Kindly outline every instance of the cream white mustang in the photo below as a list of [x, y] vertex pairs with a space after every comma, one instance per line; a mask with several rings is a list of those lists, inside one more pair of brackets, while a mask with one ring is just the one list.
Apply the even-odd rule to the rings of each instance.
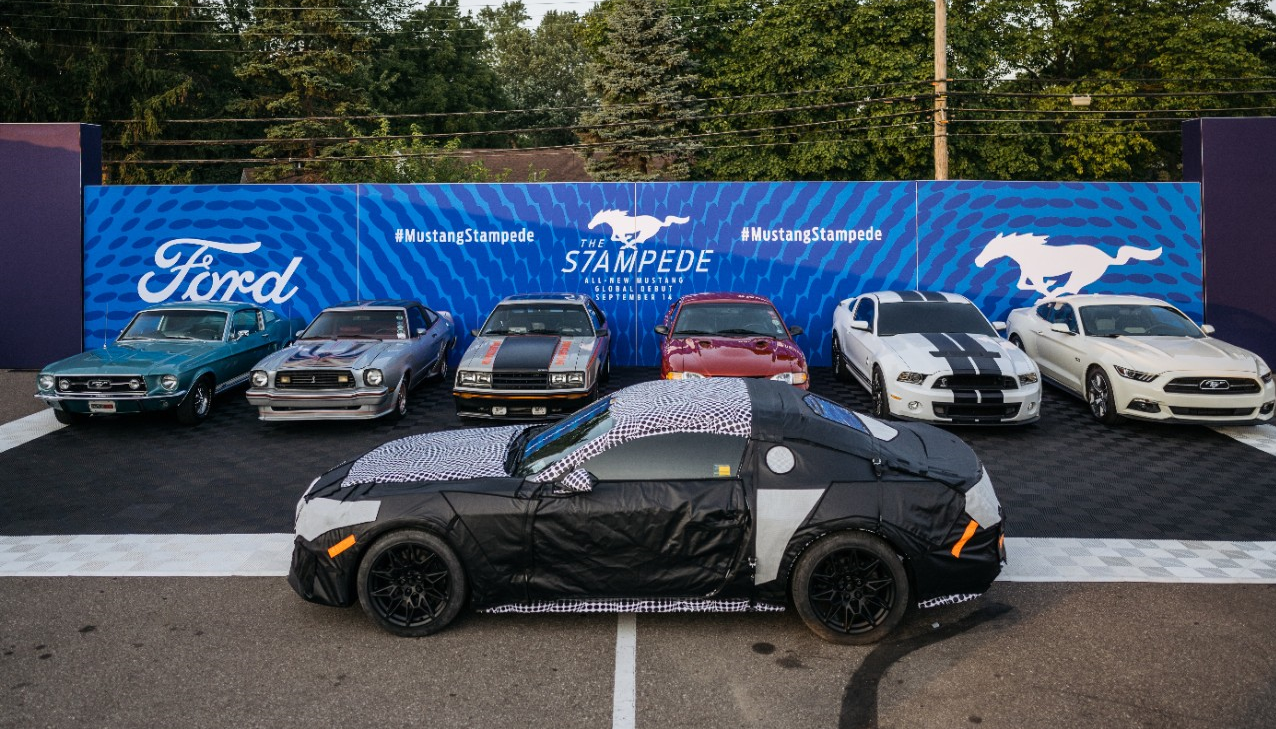
[[1031, 359], [1001, 338], [979, 309], [963, 296], [949, 293], [906, 291], [868, 293], [839, 303], [833, 315], [832, 347], [835, 372], [841, 380], [855, 379], [872, 393], [874, 415], [959, 424], [1027, 423], [1038, 419], [1041, 393], [1038, 369]]
[[1012, 311], [1008, 321], [1010, 340], [1034, 358], [1047, 380], [1086, 400], [1095, 419], [1110, 425], [1125, 417], [1166, 422], [1190, 422], [1214, 424], [1241, 424], [1271, 422], [1276, 399], [1271, 370], [1258, 355], [1210, 337], [1212, 326], [1199, 327], [1178, 309], [1160, 300], [1133, 296], [1075, 295], [1041, 300], [1036, 306]]

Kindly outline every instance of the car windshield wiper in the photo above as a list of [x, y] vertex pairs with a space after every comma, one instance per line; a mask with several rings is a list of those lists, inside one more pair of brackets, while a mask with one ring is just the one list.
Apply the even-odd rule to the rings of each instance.
[[170, 334], [166, 333], [162, 335], [166, 339], [193, 340], [197, 338], [188, 335], [174, 334]]
[[775, 339], [775, 335], [742, 328], [731, 328], [720, 330], [719, 334], [729, 334], [745, 336], [755, 336]]
[[521, 464], [523, 457], [522, 450], [534, 432], [543, 429], [544, 426], [529, 426], [513, 438], [510, 443], [505, 462], [505, 470], [512, 476]]
[[717, 333], [707, 331], [686, 329], [688, 330], [678, 330], [674, 332], [672, 336], [676, 337], [697, 336], [713, 336]]

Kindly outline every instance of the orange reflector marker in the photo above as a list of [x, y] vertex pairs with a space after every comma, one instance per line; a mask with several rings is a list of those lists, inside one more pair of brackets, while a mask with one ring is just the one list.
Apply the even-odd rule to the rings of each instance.
[[328, 549], [328, 554], [330, 558], [334, 558], [351, 547], [355, 545], [356, 541], [355, 536], [352, 534]]
[[964, 545], [971, 539], [980, 525], [972, 519], [966, 528], [962, 536], [950, 551], [954, 557], [959, 557]]

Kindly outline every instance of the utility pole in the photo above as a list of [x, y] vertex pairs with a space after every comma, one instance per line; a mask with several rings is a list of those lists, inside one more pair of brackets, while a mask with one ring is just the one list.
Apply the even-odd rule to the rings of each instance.
[[935, 0], [935, 12], [934, 53], [935, 75], [934, 86], [935, 92], [933, 121], [934, 127], [934, 180], [939, 181], [948, 180], [947, 91], [946, 35], [946, 0]]

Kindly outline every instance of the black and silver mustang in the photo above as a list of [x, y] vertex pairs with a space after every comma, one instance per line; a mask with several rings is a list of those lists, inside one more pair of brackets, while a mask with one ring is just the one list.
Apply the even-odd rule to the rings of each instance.
[[617, 392], [554, 424], [429, 433], [392, 441], [317, 478], [298, 504], [290, 585], [308, 601], [344, 607], [358, 601], [377, 624], [396, 635], [421, 636], [443, 629], [465, 605], [488, 612], [713, 611], [783, 610], [790, 597], [806, 624], [824, 639], [844, 643], [874, 642], [897, 625], [910, 603], [928, 606], [972, 600], [989, 587], [1004, 560], [1002, 513], [991, 482], [972, 450], [953, 435], [923, 424], [885, 424], [781, 382], [725, 379], [646, 382]]

